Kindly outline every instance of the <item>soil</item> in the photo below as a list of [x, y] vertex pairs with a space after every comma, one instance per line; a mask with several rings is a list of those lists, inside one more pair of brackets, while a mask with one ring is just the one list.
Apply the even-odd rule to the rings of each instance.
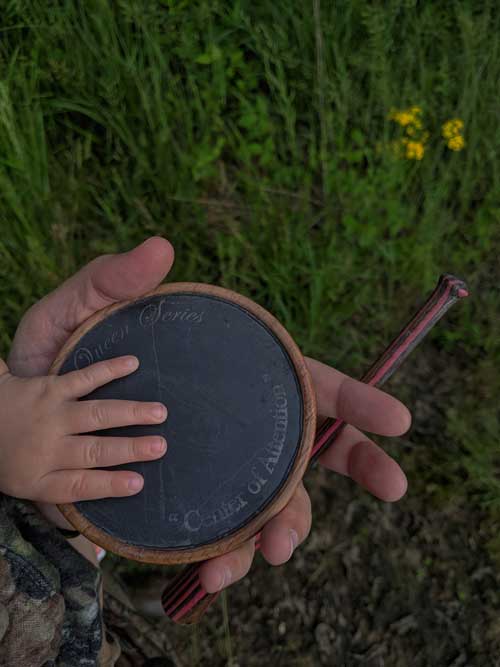
[[[421, 354], [409, 362], [405, 377], [412, 377], [411, 385], [403, 387], [395, 380], [388, 389], [408, 402], [414, 414], [411, 433], [390, 446], [390, 453], [404, 462], [410, 484], [406, 497], [396, 504], [383, 503], [371, 497], [348, 480], [318, 467], [308, 472], [305, 481], [313, 502], [313, 526], [310, 536], [286, 565], [272, 568], [258, 555], [248, 576], [223, 595], [198, 626], [176, 626], [165, 618], [165, 630], [173, 640], [180, 665], [241, 666], [304, 666], [329, 665], [337, 667], [500, 667], [500, 572], [486, 549], [493, 533], [488, 517], [467, 498], [467, 493], [450, 493], [437, 503], [419, 480], [419, 466], [428, 465], [433, 451], [446, 446], [442, 404], [451, 385], [459, 380], [459, 370], [434, 351]], [[137, 606], [150, 615], [161, 613], [157, 597], [173, 573], [143, 569], [125, 574]], [[432, 444], [425, 457], [420, 452], [430, 440]]]

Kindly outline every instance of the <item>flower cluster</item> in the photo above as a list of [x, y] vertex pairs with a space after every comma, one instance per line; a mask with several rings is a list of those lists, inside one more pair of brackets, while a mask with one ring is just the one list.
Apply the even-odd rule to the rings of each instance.
[[424, 144], [422, 142], [410, 141], [404, 138], [403, 137], [402, 142], [405, 146], [406, 150], [406, 157], [409, 159], [422, 160], [425, 150]]
[[400, 125], [409, 129], [414, 129], [412, 128], [421, 129], [421, 123], [420, 116], [422, 112], [420, 107], [415, 106], [405, 110], [391, 110], [389, 117]]
[[404, 128], [405, 136], [398, 141], [393, 143], [393, 149], [396, 154], [411, 160], [421, 160], [425, 152], [425, 144], [430, 134], [423, 129], [421, 117], [422, 111], [419, 106], [414, 106], [407, 109], [401, 110], [390, 110], [389, 118]]
[[[422, 160], [426, 149], [426, 144], [429, 138], [429, 132], [423, 127], [422, 118], [422, 109], [416, 105], [408, 108], [400, 110], [391, 110], [388, 118], [398, 124], [404, 130], [404, 136], [395, 141], [391, 144], [393, 152], [398, 156], [411, 160]], [[455, 151], [463, 150], [465, 142], [463, 135], [463, 122], [459, 119], [452, 119], [445, 122], [442, 126], [442, 135], [446, 140], [446, 144], [449, 149]]]
[[463, 129], [463, 122], [459, 119], [452, 119], [445, 122], [442, 127], [442, 135], [447, 141], [448, 148], [454, 151], [458, 151], [463, 149], [465, 145], [465, 141], [462, 133]]

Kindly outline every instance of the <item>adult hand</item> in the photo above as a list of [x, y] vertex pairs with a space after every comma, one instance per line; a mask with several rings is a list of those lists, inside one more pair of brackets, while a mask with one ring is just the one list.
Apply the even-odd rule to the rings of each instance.
[[[380, 499], [389, 502], [397, 501], [405, 494], [407, 487], [406, 477], [397, 463], [359, 429], [386, 436], [398, 436], [407, 431], [411, 423], [411, 416], [407, 408], [395, 398], [375, 388], [353, 379], [318, 361], [306, 357], [306, 362], [312, 376], [316, 396], [319, 424], [327, 417], [341, 418], [348, 423], [334, 443], [319, 459], [320, 463], [328, 469], [349, 477]], [[290, 501], [282, 511], [266, 524], [262, 531], [260, 550], [266, 560], [274, 566], [288, 561], [294, 550], [308, 535], [311, 525], [311, 504], [304, 486], [300, 483]], [[201, 568], [200, 577], [203, 587], [210, 593], [216, 592], [246, 575], [252, 563], [254, 552], [254, 539], [234, 551], [206, 562]]]
[[[65, 341], [80, 324], [96, 311], [114, 302], [137, 297], [154, 288], [164, 279], [173, 264], [174, 252], [170, 242], [154, 236], [127, 253], [99, 257], [91, 262], [57, 289], [33, 306], [20, 321], [8, 360], [9, 369], [14, 375], [25, 376], [45, 374]], [[327, 417], [340, 417], [349, 423], [331, 449], [320, 458], [320, 462], [331, 470], [350, 477], [382, 500], [397, 501], [406, 491], [406, 478], [397, 463], [357, 428], [388, 436], [400, 435], [410, 427], [410, 413], [400, 402], [381, 391], [358, 382], [315, 360], [306, 359], [314, 381], [320, 419]], [[290, 558], [294, 548], [306, 538], [311, 526], [311, 510], [309, 498], [301, 483], [287, 506], [265, 526], [262, 532], [261, 551], [268, 562], [274, 565], [281, 564]], [[231, 553], [212, 559], [203, 565], [201, 575], [202, 584], [208, 592], [215, 592], [246, 575], [253, 559], [254, 543], [253, 539]], [[61, 527], [71, 527], [62, 515], [47, 506], [46, 512]]]
[[127, 253], [101, 256], [93, 260], [51, 293], [32, 306], [23, 317], [16, 332], [8, 359], [9, 370], [15, 375], [22, 376], [43, 375], [47, 373], [61, 347], [80, 324], [97, 311], [118, 301], [135, 298], [158, 286], [171, 269], [174, 259], [174, 249], [167, 240], [154, 236]]

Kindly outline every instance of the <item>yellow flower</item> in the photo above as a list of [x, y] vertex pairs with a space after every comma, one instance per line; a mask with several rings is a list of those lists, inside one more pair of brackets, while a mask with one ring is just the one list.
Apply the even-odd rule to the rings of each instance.
[[463, 121], [459, 119], [452, 119], [445, 122], [442, 127], [442, 134], [445, 139], [450, 139], [460, 135], [462, 131], [463, 127]]
[[460, 135], [456, 135], [456, 136], [449, 138], [448, 142], [447, 143], [448, 148], [449, 148], [454, 151], [459, 151], [463, 149], [465, 145], [465, 143], [464, 138]]
[[406, 111], [395, 111], [391, 113], [390, 118], [399, 124], [404, 127], [412, 123], [413, 121], [413, 116], [410, 112]]
[[422, 160], [425, 150], [423, 143], [419, 142], [411, 141], [406, 141], [406, 155], [407, 159]]
[[406, 109], [400, 110], [391, 109], [389, 119], [394, 121], [404, 128], [405, 136], [397, 141], [392, 142], [392, 153], [410, 160], [421, 160], [425, 152], [425, 143], [429, 137], [429, 133], [424, 131], [421, 119], [422, 109], [417, 106], [413, 106]]
[[419, 130], [422, 127], [420, 119], [418, 117], [421, 113], [421, 108], [417, 106], [414, 106], [407, 109], [401, 110], [391, 110], [389, 117], [390, 120], [393, 120], [400, 125], [404, 127], [412, 125]]

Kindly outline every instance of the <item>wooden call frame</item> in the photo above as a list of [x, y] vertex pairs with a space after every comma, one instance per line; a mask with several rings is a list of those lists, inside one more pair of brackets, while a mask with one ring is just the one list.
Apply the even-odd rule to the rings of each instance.
[[241, 527], [214, 542], [193, 548], [171, 549], [148, 548], [130, 544], [110, 535], [89, 521], [73, 503], [58, 504], [58, 507], [67, 520], [82, 534], [93, 542], [118, 555], [141, 562], [156, 564], [190, 563], [214, 557], [233, 550], [259, 532], [265, 524], [287, 505], [306, 470], [314, 442], [316, 427], [316, 404], [315, 393], [310, 374], [299, 348], [282, 324], [268, 311], [250, 299], [229, 289], [213, 285], [193, 282], [181, 282], [163, 285], [136, 298], [115, 303], [95, 313], [77, 328], [65, 343], [51, 366], [50, 373], [57, 374], [68, 355], [74, 350], [82, 336], [104, 319], [122, 308], [151, 297], [178, 294], [194, 294], [216, 297], [240, 306], [266, 325], [284, 347], [294, 367], [301, 391], [303, 410], [303, 428], [298, 451], [289, 474], [273, 497], [258, 514]]

